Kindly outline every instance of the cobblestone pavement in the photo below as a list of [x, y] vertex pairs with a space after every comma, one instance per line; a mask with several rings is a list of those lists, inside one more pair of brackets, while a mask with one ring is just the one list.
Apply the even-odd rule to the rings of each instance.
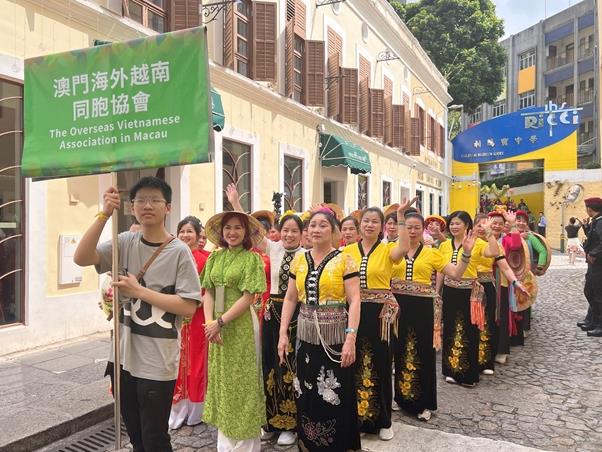
[[[583, 266], [573, 267], [552, 267], [544, 277], [539, 279], [540, 293], [533, 310], [532, 329], [524, 347], [514, 347], [506, 365], [498, 365], [494, 376], [483, 376], [478, 386], [472, 389], [447, 384], [439, 379], [439, 409], [429, 423], [423, 423], [409, 416], [399, 413], [394, 413], [394, 421], [412, 425], [475, 437], [482, 437], [507, 441], [544, 450], [590, 452], [602, 452], [602, 338], [588, 338], [574, 323], [583, 318], [586, 311], [586, 303], [582, 293], [584, 273]], [[181, 452], [215, 450], [216, 435], [214, 430], [202, 424], [193, 428], [185, 427], [173, 434], [173, 441], [176, 451]], [[284, 450], [267, 442], [261, 450], [270, 451]]]

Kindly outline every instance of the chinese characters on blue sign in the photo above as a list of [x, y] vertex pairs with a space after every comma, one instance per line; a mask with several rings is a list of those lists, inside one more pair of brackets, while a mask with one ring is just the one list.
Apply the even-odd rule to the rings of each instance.
[[452, 142], [454, 160], [466, 163], [480, 163], [500, 160], [532, 152], [551, 145], [560, 141], [576, 131], [579, 126], [579, 112], [582, 108], [568, 108], [565, 103], [559, 106], [551, 102], [544, 107], [532, 107], [488, 120], [458, 134]]

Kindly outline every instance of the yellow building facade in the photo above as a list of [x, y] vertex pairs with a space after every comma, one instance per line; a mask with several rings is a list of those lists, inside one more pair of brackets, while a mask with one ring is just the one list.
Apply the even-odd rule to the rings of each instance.
[[[350, 2], [319, 6], [313, 1], [297, 0], [295, 17], [298, 34], [302, 34], [306, 48], [322, 49], [323, 62], [310, 71], [309, 62], [321, 60], [291, 60], [286, 40], [286, 28], [293, 29], [287, 1], [243, 2], [253, 13], [243, 17], [238, 5], [219, 12], [208, 26], [212, 86], [221, 98], [225, 119], [223, 130], [214, 132], [215, 149], [211, 162], [204, 164], [120, 173], [120, 189], [126, 189], [141, 175], [158, 175], [171, 184], [175, 196], [167, 226], [174, 234], [177, 222], [186, 215], [196, 215], [203, 221], [225, 208], [223, 190], [229, 181], [237, 184], [247, 210], [271, 209], [273, 192], [284, 193], [283, 209], [305, 210], [318, 201], [335, 201], [347, 213], [364, 206], [389, 204], [418, 193], [422, 198], [423, 213], [447, 213], [450, 160], [446, 152], [447, 83], [385, 0]], [[78, 269], [70, 265], [70, 240], [76, 241], [90, 225], [101, 204], [102, 191], [111, 184], [109, 174], [42, 181], [22, 180], [13, 166], [18, 165], [21, 151], [23, 63], [26, 58], [92, 46], [95, 41], [121, 41], [154, 34], [154, 29], [175, 29], [195, 22], [156, 8], [156, 2], [136, 0], [142, 14], [123, 17], [120, 1], [55, 0], [44, 2], [25, 0], [0, 0], [0, 112], [1, 186], [0, 205], [9, 202], [12, 210], [0, 217], [0, 228], [13, 246], [4, 252], [12, 257], [0, 271], [3, 300], [0, 321], [0, 343], [4, 354], [110, 329], [99, 308], [99, 279], [92, 268]], [[262, 80], [258, 54], [235, 54], [237, 67], [230, 64], [230, 54], [224, 43], [224, 29], [232, 18], [243, 20], [256, 17], [267, 2], [275, 30], [261, 31], [258, 23], [246, 23], [253, 32], [254, 50], [267, 42], [257, 39], [273, 32], [277, 39], [266, 44], [272, 48], [273, 80]], [[368, 158], [370, 171], [357, 173], [351, 164], [329, 167], [320, 148], [320, 136], [331, 135]], [[314, 90], [322, 82], [323, 105], [306, 105], [309, 93], [287, 95], [287, 72], [296, 66], [298, 76], [312, 77]], [[370, 113], [367, 126], [360, 101], [364, 92], [369, 94]], [[124, 230], [132, 220], [126, 207], [119, 217]], [[349, 87], [354, 75], [358, 76], [358, 89]], [[338, 64], [328, 66], [336, 49]], [[111, 231], [108, 225], [102, 236], [109, 239]], [[254, 69], [244, 75], [243, 63]], [[335, 102], [344, 112], [331, 111]]]

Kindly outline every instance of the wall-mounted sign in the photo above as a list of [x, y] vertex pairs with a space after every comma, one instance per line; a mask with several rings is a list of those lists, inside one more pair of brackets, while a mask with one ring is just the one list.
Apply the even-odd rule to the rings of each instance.
[[532, 107], [488, 120], [462, 132], [452, 141], [454, 160], [466, 163], [477, 163], [497, 161], [536, 151], [558, 142], [575, 132], [579, 126], [580, 115], [579, 111], [583, 108], [570, 108], [563, 104], [559, 106], [551, 102], [543, 107]]

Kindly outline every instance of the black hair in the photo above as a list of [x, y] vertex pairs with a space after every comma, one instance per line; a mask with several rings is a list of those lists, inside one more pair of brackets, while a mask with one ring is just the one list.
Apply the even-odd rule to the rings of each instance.
[[381, 209], [377, 207], [368, 207], [370, 208], [365, 208], [361, 213], [362, 220], [364, 216], [368, 213], [376, 213], [380, 219], [381, 223], [381, 226], [380, 231], [378, 237], [379, 240], [382, 240], [384, 236], [383, 232], [383, 228], [385, 224], [385, 220], [384, 215]]
[[420, 214], [420, 213], [418, 209], [413, 207], [407, 207], [409, 208], [405, 211], [404, 216], [408, 216], [407, 215], [412, 213], [416, 213]]
[[267, 233], [269, 233], [269, 232], [272, 227], [272, 225], [268, 219], [264, 217], [259, 217], [261, 218], [257, 218], [257, 219], [261, 224]]
[[309, 226], [309, 223], [315, 216], [319, 214], [324, 215], [331, 227], [332, 233], [334, 233], [336, 228], [338, 227], [338, 222], [333, 214], [330, 213], [323, 210], [319, 210], [312, 213], [309, 219], [308, 224]]
[[343, 224], [348, 221], [352, 221], [357, 232], [359, 233], [359, 228], [360, 230], [358, 219], [353, 216], [347, 216], [341, 220], [341, 229], [343, 225]]
[[576, 222], [576, 218], [575, 217], [571, 217], [569, 220], [570, 225], [571, 224], [574, 224]]
[[284, 215], [280, 220], [278, 224], [278, 229], [281, 230], [286, 222], [290, 220], [292, 220], [295, 222], [299, 229], [299, 231], [303, 231], [304, 227], [304, 224], [300, 217], [294, 214], [287, 214], [289, 215]]
[[309, 219], [305, 219], [304, 221], [303, 219], [303, 226], [302, 231], [304, 231], [308, 229], [309, 223]]
[[404, 214], [404, 217], [406, 220], [411, 219], [418, 219], [424, 227], [425, 222], [424, 217], [420, 214], [416, 212], [410, 212], [409, 214], [407, 213]]
[[202, 228], [202, 224], [200, 220], [196, 217], [194, 216], [187, 216], [178, 223], [177, 228], [178, 235], [181, 229], [181, 228], [187, 224], [190, 224], [196, 232], [197, 236], [201, 234]]
[[170, 204], [172, 199], [172, 190], [170, 186], [163, 180], [159, 178], [152, 176], [142, 178], [135, 184], [130, 188], [129, 194], [129, 198], [132, 202], [136, 196], [138, 191], [144, 188], [159, 189], [162, 193], [165, 200], [167, 204]]
[[473, 226], [473, 222], [471, 216], [465, 211], [458, 210], [453, 212], [447, 217], [446, 221], [448, 225], [450, 224], [452, 219], [457, 218], [463, 222], [466, 226], [468, 230], [472, 230]]
[[383, 224], [386, 224], [391, 219], [395, 221], [393, 222], [397, 222], [397, 213], [395, 212], [393, 212], [385, 216]]

